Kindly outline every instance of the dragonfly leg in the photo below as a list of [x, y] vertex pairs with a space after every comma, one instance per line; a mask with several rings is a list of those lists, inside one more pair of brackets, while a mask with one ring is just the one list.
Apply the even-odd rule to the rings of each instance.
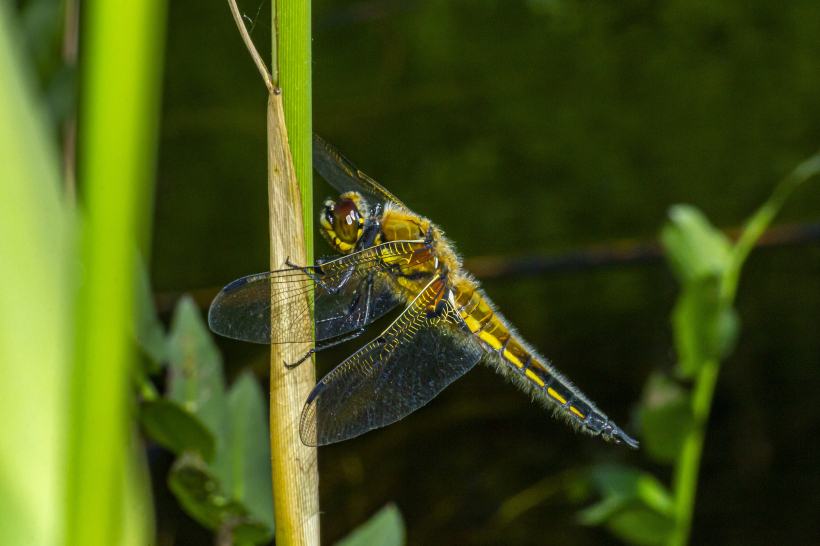
[[285, 261], [285, 265], [293, 269], [297, 269], [302, 270], [306, 269], [306, 267], [296, 265], [291, 262], [288, 255]]
[[321, 259], [316, 261], [316, 265], [312, 267], [300, 266], [293, 264], [287, 257], [285, 261], [285, 265], [293, 269], [301, 271], [311, 278], [315, 283], [319, 285], [329, 293], [336, 293], [346, 283], [353, 271], [352, 270], [347, 274], [342, 282], [337, 287], [332, 287], [327, 284], [319, 277], [324, 274], [321, 268], [321, 264], [329, 260], [336, 258]]
[[434, 237], [434, 231], [432, 227], [429, 227], [425, 235], [425, 239], [424, 240], [425, 244], [429, 245], [433, 243]]
[[315, 260], [315, 267], [304, 266], [300, 266], [293, 263], [289, 260], [288, 256], [285, 261], [285, 265], [293, 269], [304, 270], [321, 268], [321, 265], [327, 262], [335, 260], [344, 257], [341, 255], [334, 255], [320, 258]]
[[371, 247], [374, 243], [381, 230], [381, 225], [380, 221], [381, 215], [381, 205], [377, 204], [372, 210], [370, 215], [365, 221], [362, 233], [356, 245], [356, 250], [359, 251], [364, 250]]
[[284, 366], [289, 369], [296, 367], [306, 360], [312, 355], [320, 351], [334, 346], [356, 338], [364, 332], [365, 328], [360, 328], [360, 329], [340, 338], [330, 341], [326, 341], [309, 350], [305, 355], [295, 362], [291, 364], [283, 362]]
[[[309, 358], [313, 354], [319, 351], [342, 343], [354, 339], [363, 333], [368, 322], [371, 308], [373, 281], [373, 276], [371, 273], [365, 281], [367, 284], [367, 296], [365, 302], [365, 313], [363, 323], [365, 326], [347, 335], [331, 341], [324, 341], [308, 351], [301, 359], [291, 364], [284, 363], [285, 367], [289, 369], [294, 368]], [[351, 314], [358, 303], [358, 298], [352, 302], [351, 307], [347, 310], [347, 314]]]

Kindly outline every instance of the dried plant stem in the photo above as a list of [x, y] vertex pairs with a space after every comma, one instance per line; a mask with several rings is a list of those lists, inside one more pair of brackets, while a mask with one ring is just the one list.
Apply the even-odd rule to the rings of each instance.
[[[280, 546], [297, 545], [319, 545], [318, 477], [316, 448], [305, 446], [299, 438], [299, 420], [303, 404], [315, 382], [312, 360], [294, 369], [286, 369], [283, 363], [299, 361], [301, 345], [273, 344], [271, 351], [271, 380], [270, 424], [276, 544]], [[271, 269], [282, 268], [287, 257], [299, 264], [306, 264], [311, 257], [306, 248], [305, 223], [303, 212], [303, 194], [311, 195], [310, 175], [304, 176], [301, 185], [297, 180], [286, 127], [282, 92], [276, 85], [251, 40], [234, 0], [228, 0], [234, 18], [244, 42], [254, 60], [270, 93], [267, 112], [268, 132], [269, 200]], [[274, 42], [278, 33], [274, 24]], [[310, 134], [309, 116], [306, 131]], [[279, 49], [274, 43], [274, 55]], [[310, 158], [306, 169], [311, 170]]]
[[[315, 382], [312, 359], [293, 369], [285, 369], [284, 362], [297, 362], [302, 356], [301, 344], [278, 344], [271, 347], [271, 398], [270, 409], [272, 462], [277, 545], [319, 545], [318, 485], [317, 452], [316, 447], [307, 447], [299, 440], [299, 421], [302, 407]], [[297, 264], [306, 264], [301, 198], [289, 149], [281, 94], [270, 94], [268, 109], [269, 167], [269, 196], [271, 243], [271, 269], [281, 268], [288, 257]]]

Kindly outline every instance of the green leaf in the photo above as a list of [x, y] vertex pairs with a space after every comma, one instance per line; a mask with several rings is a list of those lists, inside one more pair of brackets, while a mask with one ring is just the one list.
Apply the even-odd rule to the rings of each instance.
[[678, 372], [682, 378], [692, 378], [706, 360], [721, 359], [733, 349], [740, 327], [739, 318], [729, 302], [720, 299], [720, 279], [714, 275], [691, 280], [685, 284], [672, 313], [672, 322], [676, 349], [678, 356]]
[[233, 543], [238, 546], [242, 546], [246, 544], [265, 544], [269, 542], [273, 539], [273, 529], [260, 522], [254, 521], [242, 521], [238, 523], [228, 523], [231, 527], [231, 533], [233, 537]]
[[664, 485], [652, 475], [644, 472], [639, 477], [636, 484], [636, 492], [637, 496], [644, 504], [658, 514], [662, 514], [670, 518], [674, 516], [675, 510], [675, 505], [672, 495]]
[[245, 374], [236, 382], [229, 396], [225, 395], [221, 357], [199, 310], [191, 298], [186, 296], [181, 299], [175, 311], [169, 341], [169, 399], [197, 416], [214, 437], [215, 447], [212, 465], [207, 465], [200, 460], [192, 463], [191, 454], [186, 455], [188, 461], [180, 465], [174, 481], [180, 502], [193, 517], [221, 533], [231, 533], [235, 540], [243, 543], [257, 542], [272, 534], [273, 522], [269, 436], [266, 424], [264, 395], [251, 376]]
[[598, 490], [603, 496], [616, 495], [627, 497], [636, 497], [637, 483], [643, 472], [637, 469], [627, 466], [612, 464], [602, 464], [592, 467], [589, 475], [591, 480]]
[[665, 544], [672, 531], [674, 524], [673, 519], [646, 508], [631, 508], [622, 511], [612, 517], [607, 523], [607, 528], [616, 536], [627, 542], [642, 546], [656, 546]]
[[[60, 158], [32, 76], [30, 59], [25, 56], [15, 2], [0, 2], [0, 175], [0, 361], [0, 415], [3, 419], [0, 449], [0, 544], [41, 546], [66, 543], [63, 533], [68, 508], [65, 495], [66, 473], [79, 438], [68, 433], [74, 352], [76, 287], [79, 283], [75, 245], [75, 219], [63, 198]], [[97, 523], [117, 528], [120, 514], [105, 510], [98, 514]]]
[[148, 272], [145, 264], [140, 255], [136, 253], [135, 262], [135, 286], [133, 328], [134, 337], [138, 345], [148, 358], [152, 366], [145, 371], [150, 374], [158, 373], [161, 365], [167, 360], [168, 352], [168, 343], [165, 330], [157, 315], [153, 300]]
[[215, 453], [215, 440], [213, 436], [197, 417], [186, 411], [176, 403], [162, 399], [147, 401], [140, 405], [140, 422], [150, 437], [177, 455], [181, 455], [185, 451], [197, 452], [204, 460], [209, 462], [213, 460]]
[[643, 396], [642, 413], [642, 442], [647, 454], [656, 461], [670, 463], [676, 460], [685, 439], [693, 424], [689, 392], [674, 381], [661, 374], [653, 374], [650, 378]]
[[399, 510], [394, 504], [390, 503], [383, 508], [365, 523], [356, 529], [349, 535], [337, 543], [337, 546], [401, 546], [405, 544], [406, 531], [402, 517]]
[[624, 540], [635, 544], [646, 545], [661, 544], [671, 531], [673, 524], [674, 505], [670, 492], [653, 475], [633, 468], [617, 465], [602, 465], [592, 468], [589, 474], [590, 481], [596, 485], [603, 498], [597, 503], [578, 513], [579, 522], [586, 525], [606, 525], [615, 534]]
[[198, 308], [190, 296], [183, 296], [175, 309], [169, 340], [169, 377], [168, 398], [199, 418], [214, 437], [216, 446], [214, 459], [211, 465], [212, 471], [227, 492], [233, 491], [230, 432], [227, 402], [224, 391], [222, 360]]
[[577, 518], [579, 523], [584, 525], [593, 526], [603, 525], [608, 521], [616, 514], [630, 504], [634, 504], [635, 500], [625, 496], [615, 495], [611, 495], [588, 507], [578, 512]]
[[250, 372], [244, 372], [232, 387], [228, 396], [228, 406], [231, 418], [233, 475], [233, 498], [243, 503], [253, 516], [263, 522], [270, 528], [274, 528], [271, 464], [270, 438], [267, 423], [267, 405], [261, 388]]
[[[589, 474], [589, 478], [596, 487], [606, 503], [606, 507], [600, 507], [596, 509], [599, 513], [606, 508], [610, 510], [615, 507], [625, 506], [629, 502], [638, 501], [644, 506], [662, 514], [671, 515], [674, 510], [672, 496], [664, 485], [651, 474], [635, 468], [619, 465], [602, 464], [592, 468]], [[596, 518], [601, 516], [597, 513]]]
[[233, 542], [242, 543], [266, 543], [274, 537], [272, 529], [253, 517], [243, 505], [226, 495], [218, 479], [211, 473], [210, 469], [196, 454], [186, 453], [176, 461], [169, 475], [169, 487], [185, 510], [202, 525], [212, 530], [233, 535]]
[[683, 284], [690, 280], [722, 275], [729, 263], [730, 243], [727, 237], [720, 231], [714, 228], [699, 210], [689, 205], [677, 205], [670, 208], [669, 213], [670, 220], [663, 228], [661, 238], [667, 253], [667, 259], [671, 267]]

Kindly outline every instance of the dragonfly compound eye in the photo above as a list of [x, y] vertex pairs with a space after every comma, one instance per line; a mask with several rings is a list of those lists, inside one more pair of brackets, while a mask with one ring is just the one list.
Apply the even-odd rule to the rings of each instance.
[[343, 242], [349, 244], [354, 244], [358, 239], [362, 230], [363, 220], [355, 203], [349, 199], [341, 199], [335, 206], [333, 210], [333, 227], [337, 237]]

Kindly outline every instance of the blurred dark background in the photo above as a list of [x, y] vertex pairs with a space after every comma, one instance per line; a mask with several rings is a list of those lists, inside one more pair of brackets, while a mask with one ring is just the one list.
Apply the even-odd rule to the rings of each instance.
[[[313, 4], [314, 130], [416, 211], [442, 226], [466, 258], [550, 255], [656, 237], [672, 204], [686, 202], [701, 208], [718, 228], [736, 228], [768, 197], [777, 182], [820, 146], [820, 4], [814, 0], [773, 2], [664, 0], [591, 1], [316, 0]], [[395, 501], [407, 520], [409, 544], [618, 544], [605, 530], [577, 525], [574, 507], [562, 493], [546, 494], [533, 507], [501, 525], [496, 515], [508, 500], [539, 483], [549, 492], [550, 478], [595, 462], [616, 460], [647, 468], [669, 482], [669, 468], [649, 464], [642, 454], [575, 433], [489, 369], [479, 368], [460, 379], [429, 405], [395, 425], [319, 451], [323, 543], [332, 544], [390, 500]], [[756, 249], [743, 272], [737, 303], [743, 327], [736, 351], [722, 368], [707, 434], [691, 544], [807, 544], [820, 542], [820, 404], [820, 244], [816, 241]], [[235, 278], [268, 269], [265, 88], [240, 39], [226, 2], [171, 1], [151, 274], [161, 309], [168, 310], [179, 293], [193, 291], [206, 305], [217, 290]], [[675, 364], [669, 318], [678, 287], [661, 259], [633, 264], [503, 276], [484, 281], [487, 293], [522, 334], [629, 433], [640, 432], [633, 410], [650, 372]], [[776, 223], [810, 226], [820, 222], [820, 183], [803, 186], [785, 208]], [[267, 348], [219, 339], [230, 378], [249, 365], [263, 378], [269, 365]], [[269, 59], [270, 1], [240, 1], [262, 54]], [[201, 544], [204, 536], [180, 511], [165, 511], [158, 524], [179, 530], [175, 544]], [[322, 375], [361, 344], [352, 343], [319, 355], [317, 372]], [[316, 209], [333, 190], [316, 176], [314, 195]], [[316, 256], [331, 252], [317, 237]]]

